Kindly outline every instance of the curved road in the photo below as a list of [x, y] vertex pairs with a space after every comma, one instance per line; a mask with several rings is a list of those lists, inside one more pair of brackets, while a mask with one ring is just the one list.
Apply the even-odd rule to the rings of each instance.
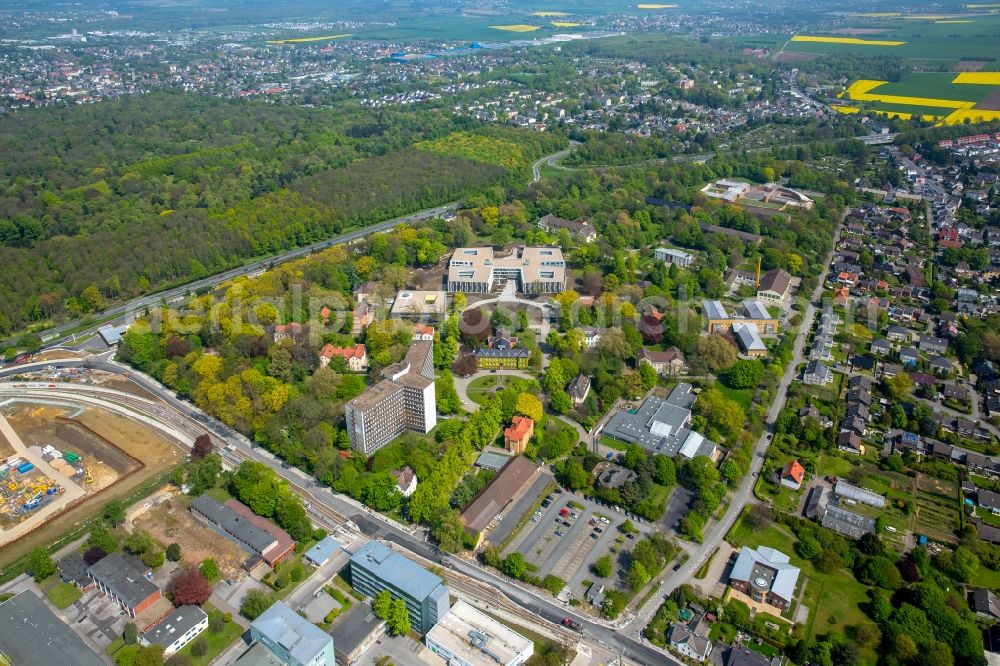
[[[335, 245], [351, 242], [379, 232], [386, 231], [400, 224], [436, 217], [459, 208], [459, 201], [449, 203], [353, 230], [330, 238], [261, 259], [240, 267], [235, 268], [173, 288], [145, 295], [97, 313], [94, 318], [103, 321], [127, 321], [134, 314], [164, 301], [171, 302], [182, 298], [193, 291], [215, 286], [225, 281], [263, 271], [269, 267], [308, 255]], [[84, 324], [79, 318], [59, 324], [39, 333], [45, 348], [55, 346], [71, 338], [69, 332]], [[576, 145], [538, 159], [532, 165], [532, 182], [539, 182], [541, 165], [549, 160], [558, 160], [569, 154]], [[92, 335], [102, 324], [95, 324], [75, 333], [79, 335]]]
[[[659, 649], [620, 633], [617, 628], [576, 614], [573, 609], [542, 594], [515, 584], [496, 573], [459, 558], [441, 552], [433, 545], [388, 521], [384, 521], [358, 511], [355, 506], [299, 470], [285, 466], [270, 453], [255, 446], [240, 434], [205, 414], [192, 404], [182, 401], [153, 379], [106, 359], [105, 356], [86, 359], [59, 360], [37, 365], [58, 365], [64, 367], [85, 367], [116, 373], [124, 373], [138, 385], [167, 403], [172, 410], [157, 406], [155, 414], [174, 423], [175, 418], [190, 419], [189, 428], [208, 431], [223, 442], [225, 451], [220, 451], [228, 459], [251, 459], [262, 462], [288, 481], [292, 487], [311, 503], [310, 516], [329, 527], [333, 527], [332, 519], [342, 524], [350, 520], [369, 536], [389, 540], [431, 561], [448, 566], [500, 590], [516, 604], [555, 624], [561, 624], [563, 618], [570, 617], [582, 625], [584, 638], [602, 645], [606, 649], [646, 666], [658, 666], [665, 663], [681, 666], [680, 662]], [[51, 391], [63, 398], [74, 393], [94, 395], [94, 386], [61, 382], [51, 384]], [[44, 382], [29, 382], [46, 387], [39, 389], [19, 389], [9, 382], [0, 384], [0, 394], [14, 394], [19, 390], [30, 395], [43, 395], [49, 385]], [[25, 372], [24, 365], [0, 370], [0, 379]], [[137, 409], [148, 400], [137, 397], [126, 402]], [[110, 389], [97, 389], [100, 393], [117, 394], [121, 392]]]

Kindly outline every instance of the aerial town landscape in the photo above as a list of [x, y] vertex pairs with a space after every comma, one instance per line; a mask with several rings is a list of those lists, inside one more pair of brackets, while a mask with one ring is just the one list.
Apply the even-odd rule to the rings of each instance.
[[621, 0], [137, 1], [12, 0], [0, 7], [0, 661], [13, 666], [629, 666], [970, 666], [1000, 665], [1000, 4], [698, 0], [656, 4]]

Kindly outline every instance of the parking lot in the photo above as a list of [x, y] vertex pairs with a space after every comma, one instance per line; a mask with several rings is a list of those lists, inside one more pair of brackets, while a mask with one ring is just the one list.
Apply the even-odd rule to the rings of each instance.
[[[542, 506], [523, 530], [516, 536], [503, 554], [519, 551], [531, 565], [537, 567], [536, 574], [543, 578], [547, 575], [557, 576], [567, 583], [561, 597], [583, 598], [585, 591], [582, 581], [595, 578], [589, 567], [596, 560], [606, 554], [618, 543], [619, 551], [630, 549], [632, 539], [621, 534], [618, 529], [626, 517], [623, 512], [601, 506], [596, 502], [568, 492], [554, 492], [544, 501]], [[647, 527], [633, 518], [633, 522], [640, 531]]]
[[102, 650], [121, 637], [125, 624], [132, 619], [123, 611], [108, 597], [95, 589], [86, 593], [76, 602], [63, 611], [69, 620], [69, 624], [77, 634], [89, 639]]

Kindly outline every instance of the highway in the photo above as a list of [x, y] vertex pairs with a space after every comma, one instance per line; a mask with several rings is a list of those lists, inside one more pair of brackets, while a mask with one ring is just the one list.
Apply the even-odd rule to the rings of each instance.
[[[391, 229], [400, 224], [439, 216], [458, 208], [458, 201], [428, 209], [361, 228], [308, 245], [265, 258], [250, 264], [232, 269], [173, 288], [143, 296], [95, 314], [94, 318], [104, 321], [109, 319], [114, 323], [130, 321], [134, 315], [160, 303], [177, 301], [198, 290], [213, 287], [228, 280], [261, 272], [274, 265], [297, 259], [338, 244], [346, 243], [363, 238], [369, 235]], [[47, 347], [57, 346], [75, 337], [93, 335], [102, 324], [97, 324], [76, 332], [71, 336], [68, 332], [82, 325], [82, 320], [73, 319], [41, 332], [40, 336]]]
[[[303, 257], [335, 245], [354, 241], [373, 234], [389, 230], [400, 224], [442, 216], [459, 208], [460, 202], [454, 201], [437, 207], [426, 209], [340, 234], [327, 239], [260, 259], [254, 262], [172, 288], [142, 296], [92, 315], [96, 320], [123, 323], [131, 320], [135, 314], [165, 301], [169, 303], [183, 298], [194, 291], [213, 287], [223, 282], [263, 271], [275, 265]], [[80, 319], [72, 319], [38, 333], [46, 348], [59, 345], [75, 337], [93, 335], [101, 325], [97, 324], [72, 333], [68, 333], [84, 325]], [[531, 168], [532, 176], [531, 182], [538, 182], [541, 177], [541, 165], [547, 162], [554, 162], [568, 155], [576, 146], [572, 141], [570, 147], [540, 158], [533, 163]]]

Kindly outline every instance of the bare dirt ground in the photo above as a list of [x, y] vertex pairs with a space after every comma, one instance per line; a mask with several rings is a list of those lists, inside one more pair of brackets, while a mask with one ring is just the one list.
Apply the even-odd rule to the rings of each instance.
[[811, 60], [819, 57], [818, 54], [806, 53], [782, 52], [777, 56], [776, 60], [781, 63], [793, 63]]
[[104, 387], [127, 393], [151, 400], [160, 401], [157, 397], [131, 380], [122, 375], [117, 375], [106, 372], [95, 372], [93, 375], [94, 383]]
[[888, 31], [888, 29], [880, 28], [841, 28], [832, 32], [836, 34], [853, 35], [871, 35], [884, 33]]
[[[76, 419], [92, 431], [91, 436], [112, 449], [116, 448], [140, 462], [139, 466], [127, 476], [121, 479], [113, 486], [85, 499], [23, 538], [0, 548], [0, 568], [25, 555], [37, 545], [54, 542], [75, 526], [97, 514], [108, 501], [118, 498], [130, 497], [136, 489], [182, 461], [186, 455], [169, 440], [143, 425], [102, 410], [89, 408]], [[11, 419], [12, 426], [21, 433], [16, 417]], [[37, 407], [29, 407], [28, 418], [36, 411]], [[56, 409], [48, 408], [55, 416]], [[95, 485], [98, 483], [95, 469]]]
[[248, 556], [243, 550], [194, 519], [186, 508], [186, 504], [181, 500], [174, 498], [165, 501], [134, 519], [134, 526], [149, 532], [155, 539], [166, 545], [175, 542], [180, 544], [183, 564], [196, 565], [209, 558], [214, 558], [225, 578], [235, 579], [243, 575], [241, 566]]
[[956, 70], [960, 72], [973, 71], [979, 71], [986, 63], [986, 61], [969, 60], [967, 61], [960, 61], [956, 68]]
[[973, 109], [994, 110], [1000, 110], [1000, 86], [994, 88], [990, 94], [983, 100], [976, 105]]
[[80, 485], [89, 494], [94, 494], [106, 488], [123, 476], [127, 475], [141, 467], [139, 460], [128, 455], [82, 423], [65, 417], [67, 410], [55, 407], [23, 405], [8, 419], [27, 446], [36, 445], [43, 447], [50, 444], [62, 452], [71, 451], [80, 455], [84, 464], [89, 467], [94, 482]]
[[44, 351], [37, 354], [32, 357], [32, 362], [41, 362], [58, 360], [63, 359], [78, 359], [84, 357], [83, 353], [71, 350], [58, 349]]

